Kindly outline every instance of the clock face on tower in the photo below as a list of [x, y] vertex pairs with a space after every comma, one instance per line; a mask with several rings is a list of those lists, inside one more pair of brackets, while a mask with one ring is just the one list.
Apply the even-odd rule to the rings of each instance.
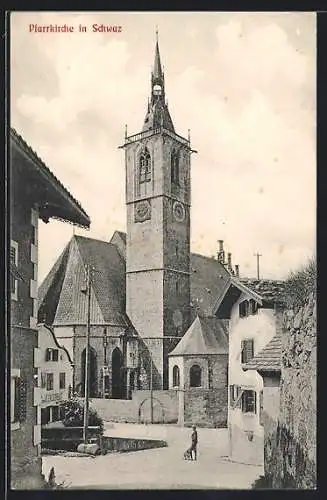
[[185, 217], [185, 209], [182, 203], [175, 201], [173, 205], [173, 214], [176, 221], [180, 222], [184, 221]]
[[143, 222], [151, 218], [151, 206], [149, 200], [144, 200], [146, 201], [141, 201], [136, 204], [135, 207], [135, 222]]

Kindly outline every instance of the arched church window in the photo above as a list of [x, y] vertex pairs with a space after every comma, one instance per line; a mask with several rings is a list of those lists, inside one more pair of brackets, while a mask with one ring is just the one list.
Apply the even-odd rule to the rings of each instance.
[[190, 387], [201, 387], [201, 377], [202, 373], [201, 369], [199, 365], [193, 365], [190, 369]]
[[176, 364], [173, 368], [173, 387], [179, 387], [180, 385], [180, 371], [178, 366]]
[[179, 153], [174, 150], [171, 155], [171, 182], [175, 184], [179, 184], [180, 180], [179, 165]]
[[139, 166], [139, 182], [141, 183], [150, 182], [151, 180], [151, 157], [149, 152], [146, 147], [146, 149], [141, 153], [140, 157]]

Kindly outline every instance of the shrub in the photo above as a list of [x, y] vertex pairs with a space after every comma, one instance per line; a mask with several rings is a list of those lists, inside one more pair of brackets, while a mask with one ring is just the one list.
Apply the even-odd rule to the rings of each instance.
[[252, 489], [268, 489], [272, 487], [271, 485], [271, 481], [268, 475], [260, 475], [252, 484]]
[[288, 307], [299, 307], [304, 304], [307, 300], [310, 294], [315, 294], [316, 290], [317, 269], [316, 264], [316, 258], [313, 257], [308, 261], [306, 265], [299, 270], [295, 272], [291, 272], [286, 282], [285, 293], [285, 302]]
[[[64, 426], [69, 427], [82, 427], [84, 423], [84, 408], [83, 404], [79, 401], [75, 399], [71, 399], [62, 403], [61, 408], [63, 415], [63, 422]], [[102, 418], [98, 414], [93, 408], [89, 408], [88, 425], [91, 426], [99, 426], [100, 428], [101, 434], [103, 434], [104, 426]]]

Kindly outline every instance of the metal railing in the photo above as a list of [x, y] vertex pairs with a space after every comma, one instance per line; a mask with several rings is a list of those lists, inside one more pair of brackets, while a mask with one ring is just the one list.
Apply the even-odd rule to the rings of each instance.
[[142, 132], [129, 136], [125, 138], [125, 145], [156, 135], [160, 133], [163, 133], [171, 137], [184, 145], [190, 147], [190, 143], [188, 139], [186, 139], [179, 135], [163, 127], [159, 127], [148, 131]]

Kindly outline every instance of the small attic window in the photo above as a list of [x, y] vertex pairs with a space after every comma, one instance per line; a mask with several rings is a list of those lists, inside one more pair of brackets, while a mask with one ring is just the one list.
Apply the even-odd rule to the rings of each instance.
[[249, 312], [249, 302], [246, 300], [239, 304], [239, 315], [241, 318], [244, 317], [248, 316]]
[[256, 301], [252, 299], [249, 302], [249, 314], [256, 314], [258, 311], [258, 305]]

